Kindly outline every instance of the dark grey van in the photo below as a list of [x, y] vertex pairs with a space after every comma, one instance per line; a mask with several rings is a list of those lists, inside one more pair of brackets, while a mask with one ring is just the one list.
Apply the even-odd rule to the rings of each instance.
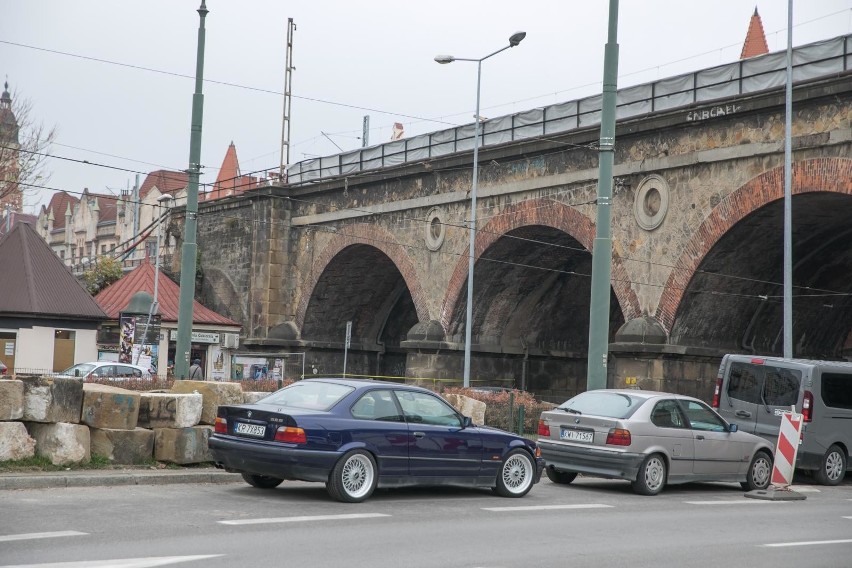
[[825, 485], [837, 485], [844, 479], [849, 461], [849, 452], [852, 447], [852, 363], [729, 354], [724, 356], [720, 366], [712, 406], [727, 420], [738, 424], [739, 429], [765, 437], [774, 446], [777, 442], [782, 412], [793, 407], [804, 416], [801, 442], [798, 448], [796, 468], [812, 472], [818, 482]]

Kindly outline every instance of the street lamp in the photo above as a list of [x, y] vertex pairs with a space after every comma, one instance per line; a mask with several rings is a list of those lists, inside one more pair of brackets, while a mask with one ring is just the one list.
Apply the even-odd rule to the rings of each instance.
[[477, 63], [477, 76], [475, 122], [475, 129], [471, 194], [471, 212], [469, 226], [469, 247], [465, 339], [463, 386], [470, 387], [471, 342], [472, 326], [472, 309], [475, 235], [477, 198], [478, 172], [478, 156], [480, 133], [480, 100], [481, 66], [483, 61], [505, 50], [518, 45], [526, 37], [526, 32], [519, 31], [509, 37], [509, 44], [481, 58], [461, 58], [448, 55], [439, 55], [434, 58], [439, 64], [447, 64], [456, 61], [469, 61]]

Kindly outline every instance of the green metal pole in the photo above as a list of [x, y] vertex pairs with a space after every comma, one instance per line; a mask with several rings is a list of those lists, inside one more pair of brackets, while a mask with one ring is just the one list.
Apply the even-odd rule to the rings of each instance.
[[618, 0], [609, 0], [608, 40], [605, 49], [602, 102], [601, 132], [600, 136], [596, 234], [593, 247], [587, 382], [587, 390], [606, 388], [611, 284], [611, 258], [612, 254], [611, 221], [612, 177], [614, 154], [618, 60], [617, 28], [618, 12]]
[[184, 379], [188, 374], [191, 345], [192, 313], [195, 285], [197, 249], [196, 237], [197, 231], [198, 191], [200, 168], [201, 141], [203, 110], [203, 96], [202, 92], [205, 36], [205, 19], [208, 11], [203, 0], [198, 11], [200, 18], [197, 46], [197, 60], [195, 90], [193, 97], [191, 131], [186, 210], [184, 236], [182, 248], [178, 324], [175, 358], [175, 376], [179, 379]]

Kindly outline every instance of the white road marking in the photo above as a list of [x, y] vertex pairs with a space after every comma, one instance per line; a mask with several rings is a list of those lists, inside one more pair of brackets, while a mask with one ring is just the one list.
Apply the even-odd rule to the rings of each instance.
[[0, 535], [0, 542], [23, 540], [39, 539], [59, 537], [76, 536], [83, 536], [89, 534], [76, 531], [57, 531], [55, 532], [27, 533], [8, 535]]
[[852, 516], [845, 516], [841, 518], [848, 519], [852, 519]]
[[326, 515], [271, 518], [246, 519], [242, 520], [230, 520], [218, 521], [218, 523], [228, 525], [245, 525], [258, 524], [281, 523], [339, 520], [364, 519], [371, 518], [387, 517], [392, 516], [385, 514], [343, 514], [339, 515]]
[[553, 505], [531, 506], [500, 507], [482, 508], [482, 510], [496, 512], [530, 511], [543, 510], [574, 509], [586, 509], [611, 508], [614, 506], [602, 504], [576, 504], [574, 505]]
[[141, 558], [120, 559], [93, 561], [82, 561], [36, 564], [0, 566], [0, 568], [152, 568], [193, 561], [202, 560], [223, 556], [216, 553], [216, 555], [203, 555]]
[[842, 540], [811, 541], [810, 541], [764, 544], [763, 547], [792, 547], [805, 546], [818, 545], [841, 544], [845, 544], [852, 543], [852, 539], [844, 539]]
[[736, 500], [702, 501], [686, 501], [683, 503], [694, 505], [744, 505], [778, 503], [788, 503], [791, 501], [775, 501], [752, 499], [738, 499]]

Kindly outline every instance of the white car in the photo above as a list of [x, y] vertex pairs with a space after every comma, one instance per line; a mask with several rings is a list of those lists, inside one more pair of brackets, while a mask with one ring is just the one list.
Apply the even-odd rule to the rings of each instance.
[[92, 381], [103, 380], [119, 382], [136, 379], [139, 380], [150, 380], [152, 377], [149, 370], [137, 365], [125, 363], [119, 363], [111, 361], [99, 361], [97, 362], [91, 362], [79, 363], [72, 366], [58, 374], [58, 376], [69, 377], [81, 377], [86, 381]]

